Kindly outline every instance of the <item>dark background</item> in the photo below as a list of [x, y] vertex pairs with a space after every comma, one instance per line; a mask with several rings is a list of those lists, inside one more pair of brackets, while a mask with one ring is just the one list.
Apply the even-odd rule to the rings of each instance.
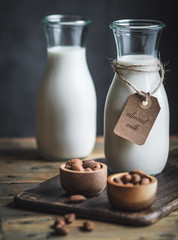
[[91, 19], [93, 23], [88, 34], [87, 43], [87, 56], [89, 68], [96, 88], [98, 105], [97, 128], [98, 135], [103, 134], [103, 113], [105, 100], [107, 92], [113, 77], [113, 72], [107, 58], [116, 58], [115, 44], [112, 32], [108, 26], [112, 21], [120, 19], [135, 18], [155, 19], [163, 21], [167, 26], [162, 36], [160, 44], [161, 59], [163, 63], [169, 63], [166, 68], [165, 85], [169, 100], [171, 115], [170, 129], [172, 133], [178, 133], [178, 126], [177, 122], [178, 112], [177, 102], [178, 104], [177, 73], [178, 68], [177, 61], [178, 38], [177, 15], [177, 5], [176, 1], [151, 0], [10, 0], [1, 0], [0, 3], [0, 137], [29, 136], [35, 136], [35, 112], [37, 91], [42, 73], [45, 67], [46, 59], [46, 42], [44, 36], [41, 20], [44, 16], [51, 14], [73, 14], [82, 15]]

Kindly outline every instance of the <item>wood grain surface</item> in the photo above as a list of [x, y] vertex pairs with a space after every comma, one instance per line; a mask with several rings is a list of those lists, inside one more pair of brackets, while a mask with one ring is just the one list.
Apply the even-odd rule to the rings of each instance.
[[[143, 227], [128, 226], [115, 223], [111, 223], [94, 220], [95, 227], [94, 231], [87, 233], [80, 230], [85, 219], [83, 218], [76, 219], [76, 221], [69, 226], [70, 232], [69, 236], [62, 237], [56, 236], [50, 227], [53, 223], [56, 217], [63, 218], [62, 214], [40, 212], [35, 210], [19, 209], [14, 205], [13, 201], [14, 195], [36, 186], [46, 180], [55, 177], [59, 171], [59, 166], [63, 163], [46, 161], [41, 158], [36, 147], [36, 142], [34, 138], [14, 138], [10, 139], [0, 139], [0, 240], [9, 239], [17, 240], [34, 239], [56, 239], [76, 240], [80, 239], [85, 240], [95, 240], [105, 239], [112, 240], [173, 240], [178, 239], [178, 211], [175, 211], [163, 218], [155, 224]], [[104, 158], [103, 143], [103, 137], [98, 137], [96, 143], [94, 150], [88, 158]], [[176, 135], [171, 136], [170, 147], [171, 155], [177, 165], [178, 137]]]

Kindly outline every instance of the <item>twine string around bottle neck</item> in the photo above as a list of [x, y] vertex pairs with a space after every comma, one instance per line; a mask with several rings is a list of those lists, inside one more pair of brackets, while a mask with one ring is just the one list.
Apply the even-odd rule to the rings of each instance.
[[[164, 79], [164, 69], [160, 61], [157, 59], [156, 63], [150, 64], [130, 65], [124, 65], [120, 63], [116, 60], [113, 61], [113, 65], [112, 65], [119, 78], [135, 90], [138, 95], [145, 101], [149, 98], [154, 94], [155, 94], [161, 85]], [[125, 78], [123, 76], [123, 71], [138, 72], [143, 73], [147, 73], [160, 72], [160, 79], [157, 85], [154, 89], [153, 91], [149, 91], [149, 92], [142, 91], [137, 88], [130, 82]], [[158, 67], [154, 70], [152, 70], [140, 69], [144, 67], [148, 67], [151, 66], [155, 67], [154, 66]]]

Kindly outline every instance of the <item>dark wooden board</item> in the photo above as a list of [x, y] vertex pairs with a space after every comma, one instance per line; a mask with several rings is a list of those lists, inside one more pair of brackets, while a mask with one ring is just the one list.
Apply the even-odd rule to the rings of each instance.
[[[160, 174], [156, 176], [158, 180], [158, 189], [156, 199], [153, 205], [148, 209], [143, 211], [135, 212], [129, 212], [113, 208], [108, 201], [106, 188], [101, 194], [96, 196], [88, 198], [82, 203], [75, 204], [67, 203], [68, 197], [61, 187], [59, 175], [44, 182], [40, 184], [35, 187], [22, 192], [15, 196], [14, 201], [18, 207], [30, 209], [47, 212], [51, 212], [57, 214], [62, 214], [74, 212], [78, 217], [98, 220], [117, 223], [128, 225], [141, 226], [149, 225], [154, 223], [166, 216], [178, 208], [178, 150], [175, 150], [170, 153], [168, 162], [164, 171]], [[103, 162], [105, 160], [99, 159]]]

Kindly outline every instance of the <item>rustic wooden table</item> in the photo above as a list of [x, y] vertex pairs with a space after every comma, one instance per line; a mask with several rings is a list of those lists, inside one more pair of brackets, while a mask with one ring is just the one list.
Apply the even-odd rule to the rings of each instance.
[[[52, 162], [44, 160], [39, 155], [34, 138], [13, 138], [9, 139], [0, 139], [0, 216], [1, 220], [0, 231], [0, 240], [5, 239], [21, 240], [30, 239], [59, 239], [59, 236], [54, 235], [53, 231], [50, 227], [58, 215], [49, 214], [19, 209], [17, 209], [13, 202], [13, 196], [26, 189], [32, 187], [45, 180], [58, 175], [59, 167], [62, 162]], [[85, 239], [92, 239], [125, 240], [145, 240], [143, 239], [165, 240], [178, 239], [178, 210], [154, 224], [146, 227], [130, 227], [117, 224], [95, 221], [95, 229], [91, 232], [82, 232], [80, 229], [83, 223], [84, 219], [78, 219], [69, 226], [70, 230], [70, 234], [64, 237], [60, 237], [60, 239]], [[104, 158], [103, 143], [103, 137], [98, 137], [96, 143], [93, 153], [87, 158]], [[178, 136], [171, 136], [170, 151], [178, 149]]]

